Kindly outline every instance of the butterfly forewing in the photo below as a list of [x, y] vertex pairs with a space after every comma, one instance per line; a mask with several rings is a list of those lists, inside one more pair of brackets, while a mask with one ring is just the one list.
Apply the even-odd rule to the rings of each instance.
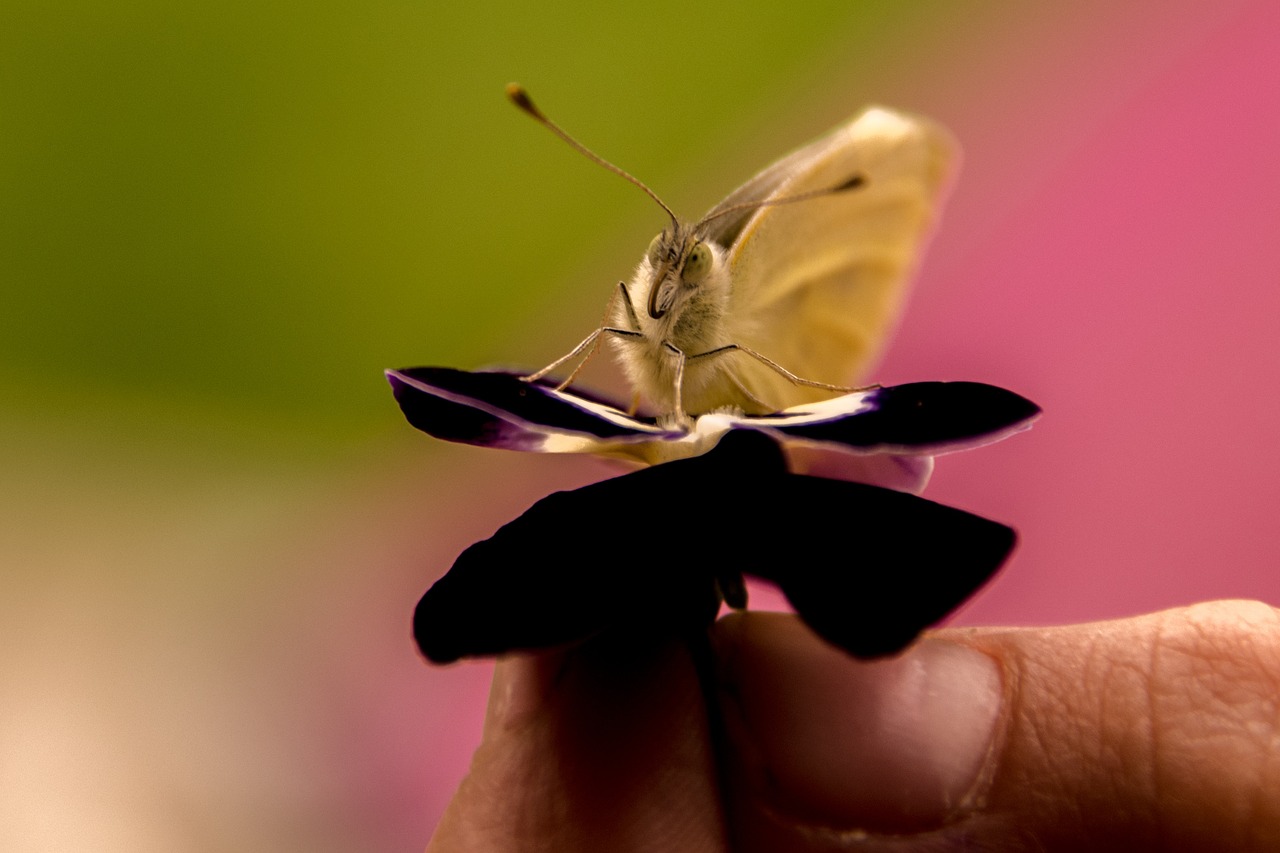
[[[959, 160], [956, 145], [946, 131], [927, 120], [880, 108], [869, 108], [840, 128], [768, 167], [729, 196], [716, 209], [834, 187], [857, 175], [864, 179], [860, 187], [792, 204], [768, 206], [708, 223], [712, 238], [727, 243], [732, 288], [725, 329], [729, 342], [751, 348], [802, 378], [841, 386], [861, 382], [897, 319], [910, 280]], [[781, 408], [833, 396], [833, 392], [796, 385], [768, 366], [739, 354], [716, 365], [769, 407]]]

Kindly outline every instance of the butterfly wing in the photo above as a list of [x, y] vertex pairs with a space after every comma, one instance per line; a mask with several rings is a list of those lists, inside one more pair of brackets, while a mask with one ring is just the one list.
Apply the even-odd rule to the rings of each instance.
[[[860, 187], [795, 203], [762, 207], [710, 220], [707, 236], [727, 249], [732, 290], [725, 328], [727, 340], [755, 350], [802, 378], [841, 386], [860, 381], [887, 339], [900, 312], [908, 284], [943, 201], [958, 160], [958, 150], [949, 132], [928, 120], [873, 106], [822, 138], [771, 165], [726, 198], [708, 216], [728, 207], [834, 187], [857, 175], [864, 179]], [[834, 396], [834, 392], [795, 385], [765, 365], [741, 353], [720, 359], [717, 366], [770, 408], [782, 408]]]

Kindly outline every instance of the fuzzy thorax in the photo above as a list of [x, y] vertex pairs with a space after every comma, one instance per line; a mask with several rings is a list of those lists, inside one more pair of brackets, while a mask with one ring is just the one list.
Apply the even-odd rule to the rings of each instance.
[[[669, 229], [660, 235], [640, 262], [627, 289], [630, 304], [616, 304], [611, 322], [618, 328], [639, 332], [639, 337], [611, 335], [619, 362], [636, 390], [655, 407], [659, 415], [676, 411], [675, 391], [680, 357], [671, 347], [685, 355], [683, 379], [683, 411], [690, 416], [742, 404], [733, 382], [726, 380], [725, 367], [734, 356], [731, 352], [702, 359], [692, 358], [731, 343], [724, 327], [731, 297], [730, 282], [724, 250], [712, 242], [700, 242], [682, 229]], [[711, 253], [708, 271], [693, 284], [681, 274], [692, 247], [701, 244]], [[657, 312], [650, 312], [653, 299], [658, 301]]]

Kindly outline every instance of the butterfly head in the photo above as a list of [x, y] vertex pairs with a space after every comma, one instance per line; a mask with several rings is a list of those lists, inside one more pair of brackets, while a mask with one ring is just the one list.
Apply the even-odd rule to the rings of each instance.
[[647, 314], [654, 320], [678, 316], [687, 302], [700, 292], [705, 291], [723, 267], [722, 251], [714, 243], [701, 237], [695, 229], [677, 221], [654, 237], [641, 264], [641, 277], [648, 283]]

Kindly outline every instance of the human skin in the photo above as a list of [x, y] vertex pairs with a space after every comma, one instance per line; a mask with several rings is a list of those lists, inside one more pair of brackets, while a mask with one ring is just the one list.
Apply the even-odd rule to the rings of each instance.
[[709, 726], [704, 695], [689, 648], [675, 639], [620, 632], [566, 650], [508, 657], [497, 664], [482, 742], [428, 849], [433, 853], [484, 851], [942, 851], [946, 850], [1051, 851], [1270, 851], [1280, 849], [1280, 612], [1257, 602], [1223, 600], [1129, 619], [1050, 628], [959, 628], [936, 631], [893, 660], [860, 662], [820, 640], [792, 615], [733, 613], [712, 628], [718, 725]]

